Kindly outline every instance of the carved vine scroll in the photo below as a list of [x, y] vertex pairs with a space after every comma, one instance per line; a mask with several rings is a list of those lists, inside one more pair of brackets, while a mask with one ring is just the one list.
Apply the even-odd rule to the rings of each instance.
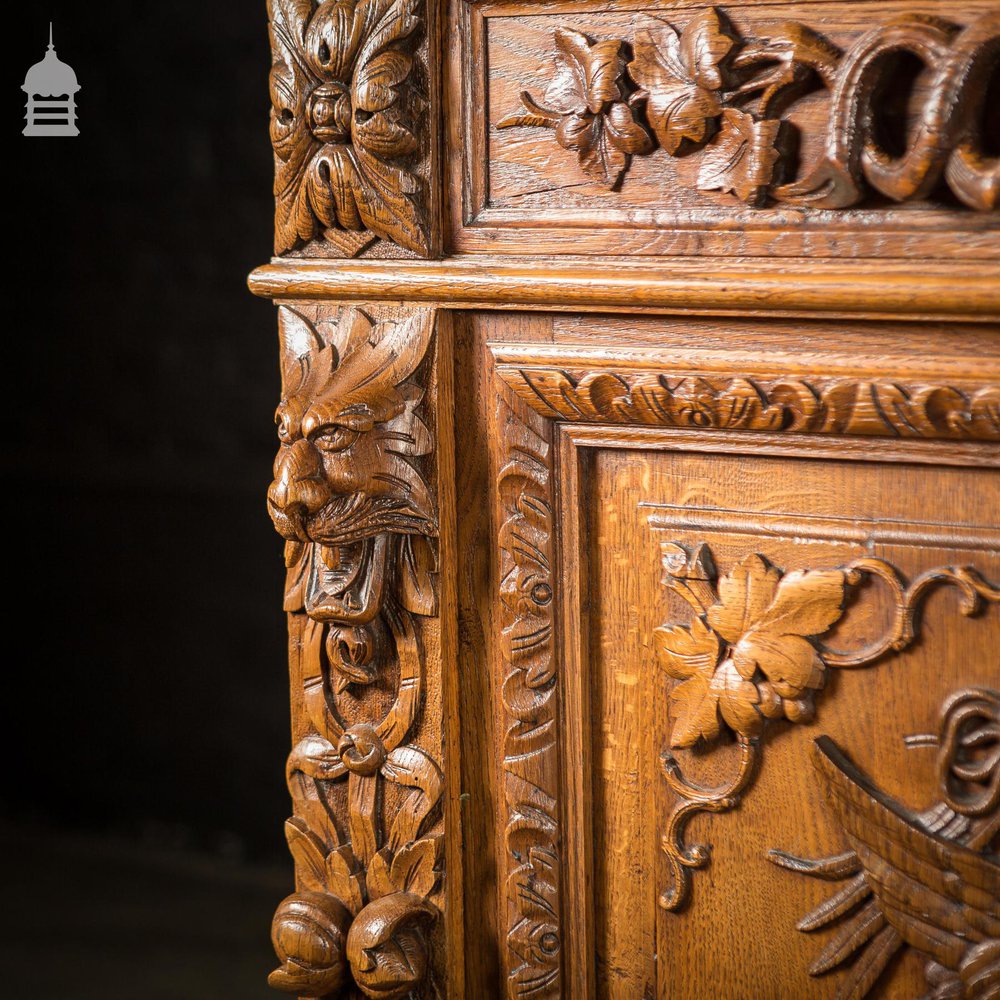
[[269, 0], [273, 68], [271, 72], [271, 134], [275, 163], [275, 253], [282, 254], [311, 247], [331, 256], [354, 256], [381, 238], [424, 257], [433, 252], [428, 174], [432, 157], [427, 87], [425, 0]]
[[[986, 601], [1000, 603], [1000, 587], [991, 586], [970, 566], [949, 566], [927, 571], [908, 583], [891, 564], [872, 558], [858, 558], [838, 568], [781, 571], [757, 554], [750, 555], [719, 577], [705, 544], [690, 552], [672, 542], [663, 543], [663, 584], [684, 599], [696, 613], [690, 625], [663, 625], [654, 634], [658, 663], [674, 682], [670, 692], [672, 723], [669, 749], [660, 754], [664, 777], [679, 799], [669, 814], [662, 846], [670, 865], [671, 881], [658, 900], [666, 911], [682, 908], [690, 890], [690, 869], [704, 867], [710, 861], [709, 847], [684, 843], [687, 819], [701, 811], [721, 812], [734, 808], [749, 785], [763, 751], [762, 737], [770, 721], [809, 722], [830, 669], [863, 667], [904, 649], [917, 638], [920, 606], [931, 589], [945, 584], [961, 589], [964, 615], [975, 615]], [[882, 583], [892, 599], [893, 618], [886, 632], [863, 648], [852, 651], [833, 650], [820, 641], [844, 616], [848, 591], [867, 580]], [[688, 782], [671, 750], [712, 742], [724, 732], [735, 736], [741, 752], [736, 775], [723, 787], [708, 790]]]
[[[1000, 204], [1000, 161], [990, 143], [989, 83], [1000, 59], [1000, 14], [991, 12], [964, 26], [916, 14], [899, 16], [864, 33], [845, 53], [804, 23], [782, 22], [759, 37], [744, 37], [719, 9], [709, 8], [691, 16], [681, 30], [666, 21], [636, 34], [629, 48], [623, 39], [592, 40], [578, 31], [563, 27], [555, 31], [555, 73], [541, 101], [524, 91], [521, 109], [499, 120], [497, 128], [538, 127], [553, 129], [561, 147], [576, 152], [583, 172], [613, 190], [619, 184], [633, 155], [647, 154], [658, 146], [671, 156], [702, 149], [698, 190], [729, 192], [753, 208], [773, 202], [838, 210], [860, 203], [871, 191], [898, 202], [926, 198], [943, 182], [969, 208], [988, 212]], [[880, 97], [893, 75], [895, 57], [910, 53], [928, 66], [929, 84], [904, 151], [888, 148], [880, 136]], [[804, 95], [819, 88], [828, 92], [828, 109], [819, 158], [794, 179], [798, 129], [784, 112]]]
[[433, 930], [441, 907], [442, 811], [443, 775], [437, 759], [442, 745], [438, 725], [426, 712], [428, 659], [439, 653], [437, 563], [438, 516], [431, 476], [434, 438], [424, 414], [424, 397], [434, 384], [430, 374], [435, 312], [426, 309], [399, 320], [375, 321], [360, 309], [322, 310], [315, 322], [287, 306], [280, 310], [283, 397], [276, 413], [280, 446], [268, 498], [269, 513], [286, 543], [287, 582], [284, 608], [288, 613], [295, 745], [286, 768], [294, 811], [285, 828], [296, 869], [296, 892], [279, 905], [271, 933], [281, 964], [269, 980], [278, 989], [306, 996], [366, 996], [395, 1000], [418, 993], [432, 965]]
[[939, 735], [919, 737], [909, 745], [938, 747], [939, 800], [919, 813], [896, 802], [863, 774], [827, 736], [816, 740], [813, 759], [831, 813], [850, 847], [845, 853], [812, 861], [772, 849], [768, 858], [778, 866], [805, 876], [844, 883], [836, 892], [800, 920], [797, 927], [806, 934], [836, 928], [808, 970], [811, 976], [823, 976], [844, 967], [836, 996], [863, 1000], [883, 977], [897, 953], [910, 947], [924, 956], [927, 997], [988, 1000], [1000, 991], [1000, 724], [1000, 692], [979, 688], [957, 691], [943, 706]]
[[553, 650], [554, 606], [551, 446], [543, 419], [499, 395], [495, 406], [496, 439], [502, 449], [497, 479], [501, 519], [498, 536], [501, 648], [505, 718], [503, 745], [503, 781], [507, 818], [504, 832], [505, 896], [508, 914], [505, 965], [508, 1000], [558, 1000], [561, 995], [560, 839], [556, 661]]

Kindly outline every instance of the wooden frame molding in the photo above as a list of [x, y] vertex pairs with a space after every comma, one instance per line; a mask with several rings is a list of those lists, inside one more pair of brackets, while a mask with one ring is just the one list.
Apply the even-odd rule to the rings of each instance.
[[626, 265], [593, 257], [586, 261], [548, 260], [541, 262], [469, 254], [438, 262], [394, 261], [390, 268], [377, 261], [276, 261], [255, 269], [248, 282], [253, 293], [272, 299], [382, 300], [444, 304], [453, 309], [485, 308], [690, 314], [737, 316], [785, 315], [803, 317], [893, 319], [907, 316], [924, 320], [973, 320], [1000, 323], [1000, 264], [974, 262], [905, 265], [885, 260], [875, 270], [866, 262], [815, 261], [808, 264], [749, 259], [724, 265], [714, 261], [679, 258], [668, 262], [631, 259]]

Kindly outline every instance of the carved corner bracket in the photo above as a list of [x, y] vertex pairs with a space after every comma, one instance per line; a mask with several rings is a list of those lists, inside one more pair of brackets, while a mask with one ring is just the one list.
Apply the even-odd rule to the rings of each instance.
[[285, 829], [296, 870], [296, 891], [278, 907], [271, 933], [281, 964], [268, 981], [278, 989], [307, 996], [362, 995], [397, 1000], [420, 988], [432, 965], [432, 931], [440, 911], [443, 838], [440, 705], [428, 707], [427, 670], [440, 670], [437, 564], [438, 515], [433, 480], [434, 436], [422, 409], [433, 383], [429, 373], [436, 314], [418, 310], [404, 319], [374, 320], [359, 309], [321, 309], [315, 319], [284, 306], [280, 312], [283, 392], [276, 416], [281, 444], [268, 497], [269, 513], [286, 543], [287, 581], [284, 608], [288, 612], [295, 746], [286, 765], [294, 812]]
[[[895, 201], [927, 198], [943, 180], [959, 200], [973, 210], [990, 211], [1000, 203], [1000, 161], [987, 151], [986, 88], [1000, 51], [1000, 15], [989, 12], [965, 27], [919, 15], [899, 16], [862, 34], [845, 53], [808, 26], [794, 21], [777, 24], [763, 37], [744, 37], [721, 11], [711, 7], [694, 15], [680, 31], [665, 21], [637, 33], [630, 48], [623, 39], [592, 40], [578, 31], [563, 27], [555, 31], [555, 73], [541, 101], [524, 91], [521, 109], [502, 118], [496, 128], [540, 127], [554, 130], [558, 145], [575, 153], [585, 174], [612, 190], [620, 184], [633, 156], [648, 154], [658, 146], [672, 157], [701, 148], [698, 190], [730, 192], [751, 208], [773, 203], [839, 210], [860, 203], [872, 190]], [[892, 72], [892, 56], [911, 52], [932, 69], [932, 79], [906, 152], [885, 149], [879, 138], [877, 101]], [[802, 178], [792, 179], [799, 133], [784, 112], [804, 95], [819, 88], [829, 92], [829, 106], [820, 157]]]
[[423, 257], [437, 253], [431, 174], [436, 160], [430, 109], [434, 84], [430, 68], [427, 0], [348, 0], [316, 3], [311, 0], [268, 0], [273, 63], [270, 77], [272, 142], [275, 162], [275, 252], [352, 258], [381, 240]]
[[[782, 571], [752, 553], [720, 578], [706, 545], [691, 553], [672, 542], [663, 542], [663, 584], [684, 599], [696, 614], [690, 625], [664, 625], [653, 632], [658, 663], [672, 680], [670, 749], [660, 754], [664, 777], [678, 798], [669, 815], [661, 844], [670, 864], [671, 881], [658, 900], [665, 910], [678, 911], [688, 899], [691, 870], [709, 864], [709, 846], [684, 842], [687, 819], [699, 812], [722, 812], [735, 808], [751, 782], [763, 752], [763, 734], [771, 721], [783, 719], [794, 724], [811, 721], [829, 669], [864, 667], [905, 648], [917, 638], [920, 606], [933, 587], [950, 584], [961, 589], [964, 615], [977, 614], [985, 601], [1000, 603], [1000, 588], [989, 585], [971, 566], [950, 566], [926, 571], [908, 584], [893, 566], [875, 558], [859, 558], [838, 568]], [[888, 588], [894, 613], [888, 631], [860, 650], [832, 650], [820, 640], [844, 617], [849, 590], [874, 579]], [[734, 777], [722, 787], [706, 789], [687, 781], [672, 751], [713, 741], [725, 732], [737, 739], [741, 757]]]

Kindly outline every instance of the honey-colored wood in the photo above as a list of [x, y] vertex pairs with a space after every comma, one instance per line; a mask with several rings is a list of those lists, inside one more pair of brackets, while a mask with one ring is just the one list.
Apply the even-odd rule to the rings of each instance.
[[278, 305], [283, 385], [270, 513], [286, 544], [292, 719], [289, 838], [297, 884], [275, 913], [276, 988], [326, 1000], [788, 1000], [989, 1000], [1000, 996], [1000, 479], [1000, 9], [990, 0], [959, 7], [944, 0], [741, 0], [715, 7], [684, 0], [384, 0], [271, 0], [278, 256], [251, 274], [250, 289]]

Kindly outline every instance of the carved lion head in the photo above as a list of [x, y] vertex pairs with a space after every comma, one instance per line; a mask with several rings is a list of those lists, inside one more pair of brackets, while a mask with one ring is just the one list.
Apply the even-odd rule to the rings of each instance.
[[404, 605], [425, 614], [423, 594], [431, 590], [423, 579], [434, 560], [426, 542], [438, 533], [433, 499], [415, 461], [431, 452], [433, 438], [418, 412], [424, 392], [411, 378], [425, 356], [433, 326], [433, 313], [419, 311], [403, 321], [374, 321], [358, 308], [344, 309], [335, 321], [313, 323], [288, 307], [280, 309], [282, 398], [275, 414], [280, 444], [268, 497], [268, 510], [279, 533], [289, 541], [288, 564], [302, 563], [305, 609], [315, 619], [347, 626], [365, 625], [379, 613], [390, 567], [400, 565], [410, 572], [398, 574]]

